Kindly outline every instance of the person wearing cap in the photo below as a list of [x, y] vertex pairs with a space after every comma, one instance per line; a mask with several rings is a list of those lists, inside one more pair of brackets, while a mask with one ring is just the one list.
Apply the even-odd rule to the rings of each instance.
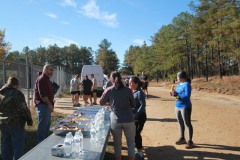
[[[192, 139], [193, 135], [193, 128], [191, 123], [191, 119], [192, 105], [190, 98], [191, 96], [191, 81], [189, 77], [188, 79], [187, 73], [184, 71], [182, 71], [177, 73], [177, 79], [178, 83], [176, 87], [176, 90], [172, 90], [174, 91], [170, 92], [170, 95], [176, 97], [176, 106], [175, 110], [177, 119], [179, 124], [180, 133], [180, 137], [176, 142], [177, 145], [186, 144], [186, 148], [189, 149], [193, 148], [194, 146]], [[185, 140], [184, 131], [186, 126], [188, 130], [188, 141]]]

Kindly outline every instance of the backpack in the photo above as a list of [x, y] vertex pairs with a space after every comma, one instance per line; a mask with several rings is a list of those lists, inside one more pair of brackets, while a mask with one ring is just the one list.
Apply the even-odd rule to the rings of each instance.
[[60, 87], [57, 83], [53, 81], [52, 84], [53, 89], [54, 93], [55, 95]]

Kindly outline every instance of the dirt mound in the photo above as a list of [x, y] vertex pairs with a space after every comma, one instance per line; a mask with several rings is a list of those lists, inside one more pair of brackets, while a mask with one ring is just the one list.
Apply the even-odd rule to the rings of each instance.
[[[192, 83], [192, 88], [198, 91], [202, 91], [212, 93], [216, 93], [228, 95], [240, 96], [240, 76], [233, 76], [223, 77], [221, 80], [220, 78], [215, 76], [216, 77], [209, 77], [209, 79], [207, 82], [205, 78], [196, 78], [192, 80], [191, 85]], [[165, 86], [170, 88], [173, 83], [171, 82], [165, 82], [162, 81], [158, 82], [150, 82], [150, 86], [155, 87], [163, 87]]]

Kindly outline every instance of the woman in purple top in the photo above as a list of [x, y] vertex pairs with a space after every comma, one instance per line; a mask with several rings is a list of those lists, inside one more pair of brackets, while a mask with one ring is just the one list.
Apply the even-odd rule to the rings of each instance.
[[111, 75], [111, 79], [113, 86], [107, 88], [102, 95], [101, 99], [100, 100], [100, 105], [105, 105], [107, 104], [111, 106], [112, 110], [111, 115], [110, 113], [111, 128], [111, 132], [113, 136], [114, 144], [115, 159], [117, 160], [121, 160], [122, 136], [122, 131], [123, 131], [126, 137], [128, 148], [128, 159], [130, 160], [134, 160], [135, 156], [134, 143], [136, 127], [135, 126], [132, 112], [132, 108], [134, 108], [135, 107], [133, 94], [132, 93], [130, 89], [124, 86], [120, 73], [114, 71]]
[[[179, 123], [180, 134], [180, 138], [176, 142], [177, 145], [184, 144], [186, 144], [186, 148], [189, 149], [193, 148], [194, 146], [192, 139], [193, 133], [193, 128], [191, 122], [191, 120], [192, 104], [190, 99], [191, 95], [191, 87], [190, 80], [188, 77], [186, 72], [185, 71], [179, 72], [178, 71], [177, 78], [178, 82], [179, 82], [177, 85], [176, 90], [175, 90], [169, 93], [173, 96], [176, 97], [176, 109], [175, 107], [176, 115], [177, 119]], [[188, 130], [188, 141], [186, 142], [184, 134], [185, 126], [185, 124]]]

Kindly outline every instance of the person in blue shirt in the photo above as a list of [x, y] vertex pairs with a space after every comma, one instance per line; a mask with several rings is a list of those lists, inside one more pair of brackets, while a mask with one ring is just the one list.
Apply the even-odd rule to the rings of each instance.
[[141, 88], [141, 84], [142, 84], [141, 80], [137, 77], [131, 77], [129, 81], [129, 88], [132, 90], [135, 102], [135, 108], [132, 109], [134, 116], [135, 124], [136, 128], [135, 143], [135, 147], [137, 148], [138, 152], [135, 156], [140, 158], [138, 159], [144, 159], [143, 149], [142, 142], [142, 138], [141, 133], [142, 131], [147, 118], [146, 113], [146, 98], [145, 94]]
[[[171, 96], [177, 97], [176, 98], [176, 108], [175, 108], [177, 120], [178, 120], [180, 132], [180, 138], [176, 142], [177, 145], [184, 144], [186, 144], [186, 148], [189, 149], [193, 148], [194, 146], [192, 139], [193, 135], [193, 128], [191, 122], [191, 120], [192, 104], [190, 99], [191, 95], [191, 90], [192, 90], [191, 86], [191, 82], [187, 75], [188, 74], [184, 71], [182, 71], [177, 73], [177, 79], [179, 83], [177, 84], [176, 88], [177, 89], [170, 92]], [[186, 142], [184, 134], [185, 126], [187, 127], [188, 131], [188, 141]]]

